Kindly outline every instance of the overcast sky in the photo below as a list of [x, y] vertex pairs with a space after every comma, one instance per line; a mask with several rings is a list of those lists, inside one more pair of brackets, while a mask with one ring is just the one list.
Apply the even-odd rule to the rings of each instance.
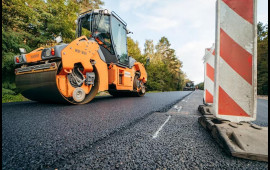
[[[139, 46], [143, 52], [144, 43], [146, 39], [152, 39], [156, 44], [162, 36], [167, 37], [171, 43], [171, 47], [176, 50], [177, 57], [183, 62], [183, 66], [182, 70], [186, 73], [189, 79], [195, 81], [195, 84], [203, 82], [204, 78], [203, 55], [204, 57], [205, 49], [211, 47], [215, 40], [215, 4], [216, 0], [103, 0], [105, 4], [102, 8], [105, 8], [116, 12], [122, 19], [126, 21], [128, 25], [128, 29], [135, 34], [128, 34], [133, 39], [139, 42]], [[268, 0], [258, 0], [258, 6], [257, 10], [258, 20], [264, 23], [268, 23]]]

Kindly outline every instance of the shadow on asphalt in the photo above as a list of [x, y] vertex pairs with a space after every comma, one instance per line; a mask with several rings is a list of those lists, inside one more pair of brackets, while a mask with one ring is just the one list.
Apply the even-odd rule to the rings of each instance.
[[[16, 107], [24, 105], [23, 106], [53, 106], [57, 107], [70, 106], [82, 106], [80, 105], [67, 104], [59, 103], [42, 102], [32, 101], [24, 101], [20, 102], [16, 102], [2, 103], [2, 105], [3, 107], [8, 106], [16, 106]], [[89, 104], [98, 102], [106, 100], [110, 101], [111, 100], [119, 98], [135, 98], [133, 97], [116, 97], [118, 98], [111, 96], [96, 96], [93, 100], [88, 103], [87, 103], [83, 105], [87, 105]]]

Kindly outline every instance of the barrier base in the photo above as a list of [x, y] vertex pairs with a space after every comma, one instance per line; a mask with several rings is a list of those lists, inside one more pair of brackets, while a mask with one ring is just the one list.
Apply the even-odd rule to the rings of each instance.
[[211, 105], [206, 106], [208, 105], [199, 105], [198, 110], [202, 113], [200, 114], [207, 115], [212, 115], [213, 112], [212, 107]]
[[210, 132], [213, 137], [222, 148], [230, 155], [241, 158], [268, 162], [268, 127], [261, 127], [247, 122], [235, 123], [227, 121], [217, 119], [212, 115], [205, 115], [200, 117], [199, 117], [198, 121], [202, 126]]

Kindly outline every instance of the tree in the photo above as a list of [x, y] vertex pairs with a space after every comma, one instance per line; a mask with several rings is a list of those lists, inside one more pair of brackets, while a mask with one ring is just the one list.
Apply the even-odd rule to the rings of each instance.
[[80, 14], [81, 13], [91, 9], [99, 9], [101, 5], [104, 5], [104, 2], [100, 0], [74, 0], [72, 1], [79, 4], [80, 11], [79, 9]]
[[136, 40], [136, 43], [132, 38], [128, 37], [127, 38], [127, 43], [128, 51], [128, 55], [132, 57], [137, 61], [145, 64], [146, 62], [146, 60], [145, 55], [144, 57], [141, 53], [140, 47], [139, 49], [139, 44]]
[[203, 90], [204, 90], [204, 82], [202, 82], [196, 85], [197, 87], [198, 85], [198, 89]]
[[176, 57], [175, 50], [170, 47], [171, 45], [169, 41], [166, 37], [162, 37], [159, 41], [155, 47], [152, 40], [146, 40], [144, 46], [144, 54], [145, 56], [150, 58], [150, 64], [147, 68], [148, 79], [147, 86], [148, 90], [157, 90], [166, 91], [177, 90], [181, 90], [183, 86], [184, 76], [184, 75], [182, 71], [181, 72], [182, 62]]
[[145, 57], [149, 59], [151, 63], [152, 62], [154, 62], [158, 60], [156, 59], [155, 58], [155, 54], [154, 49], [155, 51], [154, 47], [153, 40], [146, 40], [144, 46], [144, 53]]
[[258, 56], [257, 65], [257, 88], [258, 94], [263, 95], [268, 95], [268, 25], [263, 25], [263, 23], [259, 22], [257, 26], [258, 33], [257, 46], [257, 58]]

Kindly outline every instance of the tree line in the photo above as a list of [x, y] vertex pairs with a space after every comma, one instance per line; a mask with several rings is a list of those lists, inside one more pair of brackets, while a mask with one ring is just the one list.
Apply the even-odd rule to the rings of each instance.
[[257, 90], [258, 94], [263, 95], [268, 95], [268, 24], [265, 24], [265, 25], [261, 22], [259, 22], [257, 26], [258, 37], [257, 38]]
[[[156, 45], [153, 42], [153, 40], [146, 40], [144, 46], [143, 52], [141, 52], [138, 42], [134, 42], [129, 36], [127, 41], [128, 47], [128, 54], [133, 57], [138, 61], [142, 63], [146, 66], [147, 76], [148, 74], [148, 80], [146, 86], [148, 90], [153, 91], [169, 91], [182, 90], [186, 77], [186, 76], [181, 69], [183, 65], [181, 61], [177, 57], [174, 49], [171, 48], [171, 44], [167, 38], [163, 36]], [[149, 61], [147, 64], [147, 60]]]

